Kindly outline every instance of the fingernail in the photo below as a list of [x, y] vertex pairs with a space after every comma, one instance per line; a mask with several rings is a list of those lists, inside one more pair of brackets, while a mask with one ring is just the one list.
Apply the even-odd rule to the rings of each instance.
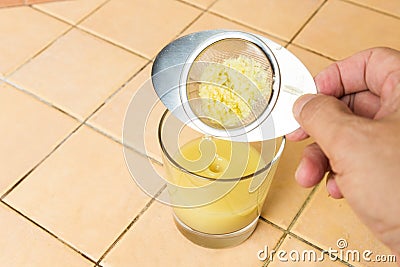
[[307, 94], [300, 96], [295, 102], [293, 106], [293, 113], [296, 119], [298, 118], [305, 104], [316, 96], [315, 94]]
[[299, 181], [299, 177], [298, 176], [304, 164], [304, 160], [301, 160], [297, 168], [295, 173], [295, 177], [296, 181]]

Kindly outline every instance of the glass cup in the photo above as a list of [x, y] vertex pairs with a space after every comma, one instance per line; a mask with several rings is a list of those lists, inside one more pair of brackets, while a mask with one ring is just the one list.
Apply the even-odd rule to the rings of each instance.
[[170, 204], [173, 208], [174, 219], [177, 227], [184, 236], [196, 244], [210, 248], [220, 248], [234, 246], [246, 240], [254, 231], [285, 144], [285, 137], [259, 142], [234, 142], [206, 136], [194, 130], [180, 121], [167, 110], [163, 114], [158, 127], [158, 137], [162, 152], [165, 173]]

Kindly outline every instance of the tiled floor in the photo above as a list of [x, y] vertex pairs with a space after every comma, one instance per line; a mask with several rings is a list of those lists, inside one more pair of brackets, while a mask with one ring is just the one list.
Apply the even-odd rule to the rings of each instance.
[[136, 117], [138, 128], [128, 142], [139, 165], [146, 160], [146, 154], [157, 161], [161, 160], [156, 137], [155, 125], [163, 111], [158, 105], [150, 117], [145, 135], [143, 131], [146, 111], [155, 95], [148, 81], [153, 58], [164, 45], [179, 36], [195, 31], [217, 28], [239, 29], [264, 35], [285, 46], [300, 58], [314, 75], [332, 62], [365, 48], [375, 46], [389, 46], [400, 49], [400, 2], [396, 0], [375, 1], [371, 0], [255, 0], [247, 1], [233, 0], [67, 0], [59, 2], [0, 9], [0, 193], [0, 261], [2, 266], [275, 266], [395, 266], [387, 264], [330, 261], [327, 256], [323, 262], [263, 261], [256, 256], [261, 249], [311, 250], [318, 254], [330, 247], [337, 248], [337, 240], [344, 237], [350, 249], [371, 250], [376, 254], [390, 254], [389, 250], [376, 240], [354, 215], [344, 200], [329, 199], [323, 184], [313, 190], [300, 188], [293, 177], [302, 149], [309, 141], [287, 145], [256, 231], [248, 241], [234, 248], [219, 250], [201, 248], [187, 241], [176, 229], [172, 220], [170, 208], [153, 200], [137, 187], [124, 163], [122, 139], [122, 125], [126, 109], [132, 97], [140, 86], [149, 86], [147, 102], [140, 103]]

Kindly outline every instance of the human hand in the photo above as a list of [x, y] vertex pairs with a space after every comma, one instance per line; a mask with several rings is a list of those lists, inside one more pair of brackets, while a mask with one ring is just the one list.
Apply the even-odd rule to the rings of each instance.
[[296, 180], [303, 186], [308, 187], [313, 186], [323, 179], [325, 172], [329, 171], [327, 179], [327, 189], [330, 195], [335, 198], [345, 197], [349, 204], [371, 230], [386, 244], [396, 252], [400, 253], [400, 89], [400, 52], [387, 48], [375, 48], [360, 52], [346, 59], [333, 64], [316, 76], [315, 81], [320, 95], [304, 95], [296, 101], [293, 110], [295, 116], [302, 127], [286, 137], [290, 140], [301, 140], [311, 136], [316, 142], [305, 148], [302, 159], [296, 172]]

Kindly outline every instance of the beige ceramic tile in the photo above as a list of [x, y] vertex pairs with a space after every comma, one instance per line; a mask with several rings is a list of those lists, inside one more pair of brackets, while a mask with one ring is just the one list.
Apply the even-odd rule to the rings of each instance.
[[[122, 141], [122, 131], [124, 122], [125, 114], [127, 110], [128, 106], [137, 90], [143, 86], [146, 86], [146, 90], [148, 86], [150, 90], [154, 90], [150, 86], [151, 70], [152, 64], [150, 64], [142, 70], [123, 88], [117, 93], [100, 109], [88, 120], [88, 124], [89, 124], [112, 136], [114, 138], [118, 140]], [[145, 111], [139, 108], [138, 108], [138, 112]], [[144, 116], [141, 113], [139, 117]], [[147, 98], [143, 99], [146, 100]]]
[[50, 47], [36, 58], [24, 66], [11, 76], [10, 80], [29, 91], [50, 102], [61, 109], [80, 119], [84, 119], [96, 109], [109, 96], [143, 65], [146, 61], [117, 47], [81, 31], [75, 29], [70, 32], [58, 40]]
[[158, 198], [165, 202], [170, 201], [169, 194], [168, 196], [166, 190], [162, 191], [166, 184], [166, 171], [162, 164], [153, 160], [148, 157], [144, 156], [129, 148], [124, 147], [124, 155], [126, 164], [129, 170], [131, 176], [135, 182], [138, 187], [149, 196], [152, 197], [158, 196]]
[[0, 252], [0, 261], [3, 266], [20, 266], [43, 267], [61, 266], [70, 267], [76, 267], [93, 266], [93, 263], [91, 263], [76, 252], [66, 246], [59, 241], [7, 207], [0, 203]]
[[101, 130], [115, 138], [121, 141], [123, 133], [123, 125], [125, 128], [125, 134], [123, 143], [161, 162], [161, 152], [157, 137], [158, 125], [161, 117], [166, 108], [160, 101], [155, 92], [151, 80], [151, 64], [142, 71], [95, 114], [88, 122], [92, 126]]
[[371, 0], [348, 0], [361, 5], [362, 5], [384, 12], [400, 17], [400, 5], [398, 0], [387, 0], [383, 1]]
[[159, 50], [169, 42], [177, 35], [193, 20], [201, 13], [201, 10], [180, 2], [173, 0], [158, 1], [158, 0], [143, 1], [137, 0], [112, 0], [98, 10], [81, 24], [82, 27], [109, 40], [138, 53], [150, 58], [154, 57]]
[[28, 60], [65, 31], [67, 30], [68, 25], [28, 7], [16, 7], [12, 8], [6, 8], [0, 9], [0, 76], [5, 76], [16, 69], [19, 66]]
[[207, 9], [212, 4], [217, 1], [215, 0], [181, 0], [183, 1], [191, 4], [201, 8], [203, 9]]
[[1, 165], [0, 172], [0, 196], [13, 185], [55, 148], [62, 140], [78, 126], [78, 122], [56, 110], [51, 108], [28, 95], [4, 83], [0, 85], [0, 126], [0, 158]]
[[272, 262], [268, 265], [269, 267], [288, 266], [294, 266], [317, 267], [342, 267], [347, 266], [338, 261], [334, 261], [330, 260], [326, 254], [322, 256], [322, 252], [303, 242], [289, 235], [288, 235], [283, 242], [279, 248], [279, 249], [287, 253], [279, 259], [276, 255], [272, 258]]
[[279, 165], [263, 208], [261, 216], [286, 229], [288, 227], [308, 196], [311, 190], [303, 188], [296, 183], [294, 175], [301, 157], [304, 147], [312, 141], [309, 140], [299, 142], [288, 142], [286, 146], [283, 154], [279, 162]]
[[321, 0], [316, 0], [300, 1], [276, 1], [252, 0], [248, 1], [236, 0], [220, 0], [211, 7], [211, 11], [253, 27], [261, 31], [266, 32], [288, 41], [292, 38], [314, 12], [316, 11], [323, 1]]
[[97, 260], [145, 205], [149, 198], [136, 186], [125, 165], [122, 146], [83, 125], [79, 130], [75, 133], [56, 151], [5, 198], [5, 201], [55, 234], [70, 244], [93, 258]]
[[306, 50], [297, 46], [291, 44], [288, 47], [289, 50], [298, 57], [309, 70], [312, 75], [315, 76], [321, 71], [328, 66], [333, 63], [333, 61], [309, 51]]
[[[298, 143], [288, 142], [287, 146], [280, 162], [278, 170], [265, 206], [262, 215], [282, 227], [287, 228], [292, 220], [299, 210], [310, 192], [310, 190], [302, 188], [298, 185], [294, 178], [294, 174], [305, 146], [313, 141], [311, 140], [300, 142]], [[309, 70], [313, 76], [332, 63], [332, 61], [323, 57], [293, 45], [289, 45], [288, 49], [298, 57], [305, 65]]]
[[[158, 140], [158, 130], [160, 122], [162, 116], [166, 110], [166, 108], [160, 100], [154, 106], [147, 118], [144, 134], [145, 154], [155, 159], [160, 162], [162, 162], [162, 153], [160, 144]], [[133, 139], [132, 139], [131, 143], [134, 144]]]
[[[137, 143], [138, 139], [131, 135], [129, 138], [125, 138], [125, 142], [132, 145], [142, 151], [147, 155], [159, 162], [163, 162], [162, 157], [161, 145], [158, 139], [158, 131], [161, 119], [161, 118], [167, 109], [161, 101], [157, 99], [156, 103], [151, 107], [151, 111], [146, 115], [146, 122], [143, 133], [144, 145], [144, 151], [142, 146]], [[176, 137], [176, 140], [183, 140], [188, 135], [188, 131], [182, 131], [184, 136]], [[179, 121], [174, 116], [174, 121]], [[133, 132], [127, 128], [129, 130], [126, 132]], [[190, 141], [193, 137], [193, 134], [190, 138]], [[172, 116], [170, 112], [168, 116]], [[183, 124], [179, 124], [179, 125], [183, 127]], [[190, 135], [194, 131], [190, 131]], [[198, 132], [194, 133], [197, 134]]]
[[341, 59], [361, 50], [376, 46], [387, 46], [400, 49], [400, 43], [398, 35], [398, 30], [400, 27], [400, 20], [368, 9], [363, 7], [360, 7], [344, 1], [333, 0], [327, 2], [310, 22], [306, 26], [295, 39], [294, 43], [336, 59]]
[[236, 23], [216, 15], [206, 12], [187, 29], [185, 31], [182, 35], [185, 35], [190, 33], [195, 32], [206, 30], [219, 29], [226, 29], [239, 30], [259, 34], [268, 38], [282, 45], [286, 44], [285, 42], [277, 38], [268, 35], [262, 32], [254, 30]]
[[208, 249], [195, 245], [183, 237], [176, 228], [173, 221], [171, 208], [155, 202], [133, 226], [105, 258], [101, 265], [114, 267], [131, 266], [221, 266], [261, 266], [262, 262], [257, 257], [257, 252], [266, 246], [274, 247], [277, 242], [283, 233], [275, 228], [265, 223], [260, 221], [256, 230], [249, 239], [237, 247], [225, 249]]
[[[391, 254], [390, 250], [376, 240], [370, 231], [359, 220], [348, 205], [345, 200], [336, 200], [329, 197], [324, 184], [321, 184], [316, 193], [293, 227], [292, 232], [326, 250], [330, 247], [333, 249], [339, 250], [337, 243], [339, 239], [345, 239], [348, 246], [342, 251], [351, 250], [359, 250], [361, 254], [365, 250], [371, 250], [373, 254], [371, 258], [379, 254]], [[387, 263], [377, 264], [379, 263], [356, 262], [350, 261], [350, 263], [359, 266], [396, 266], [393, 264]]]
[[88, 15], [103, 3], [107, 0], [64, 0], [62, 1], [53, 2], [36, 5], [34, 7], [45, 12], [57, 17], [70, 23], [74, 24]]

